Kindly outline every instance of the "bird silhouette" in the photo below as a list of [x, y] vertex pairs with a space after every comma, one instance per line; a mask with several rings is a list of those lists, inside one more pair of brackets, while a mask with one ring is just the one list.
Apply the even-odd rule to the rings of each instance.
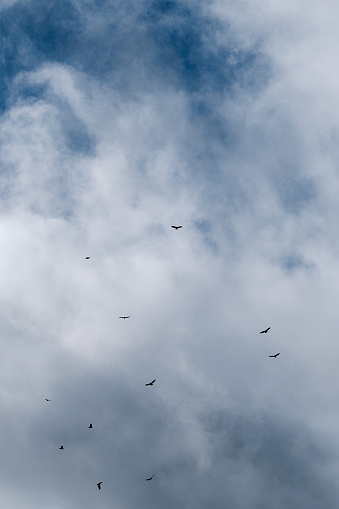
[[155, 475], [154, 473], [151, 477], [146, 479], [146, 481], [151, 481]]
[[101, 486], [102, 482], [98, 482], [100, 483], [97, 483], [98, 489], [101, 490]]
[[154, 382], [155, 384], [156, 379], [155, 379], [149, 383], [145, 384], [145, 386], [153, 386]]
[[45, 398], [45, 401], [49, 401], [48, 402], [52, 400]]
[[177, 230], [183, 227], [181, 226], [183, 225], [178, 226], [172, 225], [171, 227]]
[[87, 260], [91, 258], [88, 256], [85, 257], [86, 261]]
[[268, 327], [268, 328], [260, 332], [260, 334], [265, 333], [267, 333], [271, 328], [272, 327]]
[[130, 318], [130, 316], [119, 316], [119, 318], [124, 319]]
[[275, 358], [281, 354], [279, 353], [278, 353], [274, 355], [271, 355], [268, 357]]
[[93, 425], [91, 424], [87, 427], [90, 429], [94, 428], [93, 427]]
[[64, 446], [62, 444], [59, 448], [60, 450], [64, 450]]

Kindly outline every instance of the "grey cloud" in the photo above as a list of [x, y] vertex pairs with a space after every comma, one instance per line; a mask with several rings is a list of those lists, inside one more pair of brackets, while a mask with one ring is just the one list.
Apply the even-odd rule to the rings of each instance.
[[[292, 3], [268, 7], [265, 17], [247, 4], [248, 11], [230, 3], [225, 7], [215, 2], [195, 12], [196, 3], [154, 5], [146, 12], [144, 3], [96, 4], [73, 2], [72, 23], [77, 18], [95, 54], [64, 44], [49, 51], [43, 33], [31, 37], [46, 54], [34, 67], [16, 72], [1, 121], [1, 211], [0, 302], [2, 310], [0, 376], [4, 489], [0, 499], [4, 507], [50, 508], [107, 507], [178, 507], [281, 508], [337, 507], [336, 472], [337, 465], [336, 392], [337, 382], [337, 178], [335, 170], [336, 121], [332, 108], [336, 91], [319, 78], [308, 96], [308, 28], [304, 26], [295, 40], [297, 70], [292, 57], [289, 35], [297, 28]], [[50, 30], [61, 36], [56, 27], [68, 18], [62, 9]], [[166, 63], [157, 61], [166, 43]], [[325, 26], [320, 18], [316, 34], [324, 34]], [[178, 221], [184, 228], [176, 232], [169, 227]], [[258, 332], [267, 326], [272, 328], [263, 339]], [[312, 20], [317, 20], [318, 8], [311, 6]], [[229, 71], [233, 83], [221, 84]], [[153, 378], [158, 379], [153, 388], [144, 385]], [[117, 318], [124, 313], [132, 316], [128, 321]], [[145, 478], [155, 473], [153, 481], [146, 484]], [[279, 359], [267, 358], [280, 350]], [[147, 34], [152, 19], [154, 32]], [[104, 45], [114, 35], [113, 45]], [[103, 481], [100, 493], [95, 483]]]

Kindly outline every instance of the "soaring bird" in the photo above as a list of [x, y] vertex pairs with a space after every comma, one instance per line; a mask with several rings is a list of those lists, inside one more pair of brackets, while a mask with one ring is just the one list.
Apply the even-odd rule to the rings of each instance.
[[119, 316], [119, 318], [124, 319], [130, 318], [130, 316]]
[[171, 227], [177, 230], [183, 227], [181, 226], [183, 225], [178, 226], [172, 225]]
[[98, 489], [101, 490], [101, 486], [102, 482], [98, 482], [100, 483], [97, 483]]
[[149, 383], [145, 384], [145, 386], [153, 386], [154, 382], [155, 384], [156, 379], [155, 379]]
[[260, 332], [260, 334], [265, 333], [267, 333], [270, 329], [272, 327], [268, 327], [268, 328]]
[[91, 424], [87, 427], [90, 429], [94, 428], [93, 427], [93, 425]]
[[91, 258], [88, 256], [85, 257], [86, 261], [87, 260]]
[[64, 446], [62, 444], [59, 448], [60, 450], [64, 450]]
[[155, 475], [154, 473], [151, 477], [146, 479], [146, 481], [151, 481]]
[[52, 400], [45, 398], [45, 401], [49, 401], [48, 402]]
[[271, 355], [268, 357], [275, 358], [281, 354], [279, 353], [278, 353], [274, 355]]

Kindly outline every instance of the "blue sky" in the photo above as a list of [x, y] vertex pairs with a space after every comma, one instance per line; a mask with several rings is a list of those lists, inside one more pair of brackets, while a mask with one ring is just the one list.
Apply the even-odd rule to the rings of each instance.
[[[337, 508], [338, 437], [337, 385], [338, 209], [337, 45], [337, 6], [333, 0], [323, 2], [287, 1], [102, 1], [78, 0], [57, 2], [8, 0], [0, 6], [1, 60], [0, 119], [0, 279], [1, 338], [0, 385], [2, 476], [1, 506], [7, 509], [154, 508], [300, 509]], [[184, 226], [176, 232], [170, 227], [176, 223]], [[153, 388], [144, 385], [156, 377]], [[278, 359], [267, 357], [280, 351]], [[268, 334], [258, 332], [270, 326]], [[144, 481], [155, 472], [152, 482]]]

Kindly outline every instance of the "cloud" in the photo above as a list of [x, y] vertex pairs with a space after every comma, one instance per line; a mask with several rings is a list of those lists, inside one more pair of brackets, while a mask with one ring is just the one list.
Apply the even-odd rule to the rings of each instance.
[[[105, 507], [169, 507], [296, 508], [337, 507], [336, 470], [337, 466], [336, 351], [337, 253], [337, 138], [335, 70], [335, 5], [327, 1], [327, 10], [311, 3], [305, 20], [305, 3], [221, 3], [216, 0], [201, 7], [197, 2], [63, 2], [53, 7], [47, 2], [3, 5], [4, 45], [0, 159], [1, 222], [0, 290], [2, 351], [0, 373], [4, 489], [0, 499], [4, 507], [50, 508]], [[268, 335], [259, 335], [259, 330], [271, 326]], [[171, 224], [183, 224], [182, 230], [173, 231]], [[118, 320], [121, 314], [132, 315], [129, 320]], [[267, 357], [281, 351], [277, 360]], [[154, 387], [144, 386], [155, 377]], [[95, 483], [103, 481], [100, 493]]]

